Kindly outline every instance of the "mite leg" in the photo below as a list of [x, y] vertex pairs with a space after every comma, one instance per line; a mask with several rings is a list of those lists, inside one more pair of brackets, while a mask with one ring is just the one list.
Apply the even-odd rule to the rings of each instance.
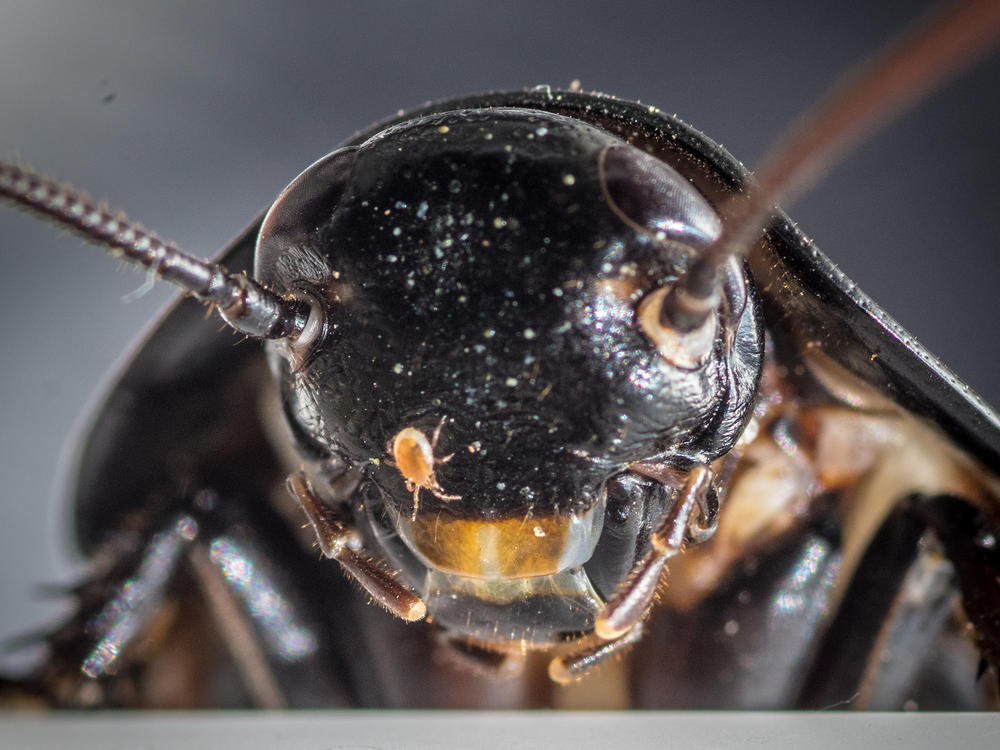
[[826, 635], [798, 703], [804, 708], [846, 707], [883, 710], [911, 707], [945, 709], [996, 708], [996, 695], [976, 679], [977, 652], [966, 636], [971, 628], [983, 659], [995, 662], [1000, 636], [1000, 555], [987, 541], [998, 533], [996, 524], [967, 502], [951, 497], [913, 497], [894, 510], [878, 531], [861, 560]]

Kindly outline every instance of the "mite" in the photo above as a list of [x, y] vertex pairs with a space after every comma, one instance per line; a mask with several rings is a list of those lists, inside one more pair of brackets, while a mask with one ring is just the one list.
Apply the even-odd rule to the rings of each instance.
[[0, 165], [0, 190], [9, 200], [63, 224], [210, 303], [236, 332], [266, 344], [235, 346], [188, 301], [176, 305], [121, 375], [91, 426], [76, 484], [76, 531], [94, 573], [73, 589], [75, 613], [44, 638], [49, 655], [33, 674], [5, 685], [6, 696], [61, 706], [487, 706], [816, 707], [997, 707], [1000, 419], [848, 280], [773, 206], [859, 126], [841, 125], [831, 113], [860, 110], [868, 120], [904, 96], [882, 70], [922, 77], [972, 44], [983, 22], [958, 15], [874, 70], [816, 116], [824, 125], [792, 136], [752, 183], [742, 165], [699, 132], [653, 108], [598, 95], [544, 90], [483, 95], [436, 103], [383, 122], [307, 168], [217, 263], [198, 261], [65, 188], [14, 165]]

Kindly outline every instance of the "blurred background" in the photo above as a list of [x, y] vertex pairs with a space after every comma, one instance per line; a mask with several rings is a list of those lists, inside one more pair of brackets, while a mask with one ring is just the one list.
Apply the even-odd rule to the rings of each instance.
[[[368, 123], [428, 100], [481, 91], [572, 83], [659, 106], [696, 126], [751, 166], [784, 125], [839, 75], [931, 5], [923, 0], [893, 1], [855, 7], [797, 0], [764, 0], [743, 4], [712, 2], [332, 2], [65, 2], [0, 0], [0, 152], [76, 184], [198, 256], [212, 256], [255, 217], [300, 170]], [[988, 400], [1000, 405], [998, 294], [1000, 283], [1000, 151], [995, 132], [1000, 116], [1000, 57], [995, 55], [846, 159], [789, 212], [843, 270]], [[58, 613], [59, 604], [38, 600], [36, 584], [68, 581], [74, 570], [62, 460], [94, 395], [174, 293], [161, 287], [127, 304], [121, 298], [140, 287], [145, 278], [37, 222], [0, 207], [0, 328], [5, 335], [0, 376], [0, 520], [0, 639], [37, 628]]]

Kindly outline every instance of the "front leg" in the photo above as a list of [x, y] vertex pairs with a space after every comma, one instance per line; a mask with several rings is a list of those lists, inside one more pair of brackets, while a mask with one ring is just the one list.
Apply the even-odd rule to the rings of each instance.
[[324, 503], [314, 492], [304, 474], [296, 473], [288, 477], [287, 487], [298, 502], [314, 531], [320, 548], [324, 556], [339, 562], [345, 573], [356, 581], [382, 606], [394, 615], [407, 622], [421, 621], [426, 615], [426, 606], [420, 597], [406, 586], [398, 581], [395, 574], [386, 568], [385, 564], [364, 554], [361, 550], [353, 524], [341, 518], [335, 510]]
[[177, 501], [169, 511], [144, 516], [134, 529], [114, 532], [96, 557], [91, 577], [75, 589], [76, 612], [47, 637], [48, 657], [28, 678], [6, 682], [7, 696], [34, 696], [49, 705], [65, 707], [138, 707], [225, 706], [346, 705], [379, 701], [351, 661], [365, 664], [364, 649], [350, 638], [361, 626], [353, 621], [357, 609], [349, 588], [321, 575], [269, 507], [247, 507], [228, 502], [211, 491], [201, 491], [188, 501]]
[[[1000, 529], [995, 520], [971, 503], [958, 497], [913, 495], [891, 513], [871, 541], [850, 582], [818, 653], [798, 705], [809, 708], [846, 707], [875, 710], [926, 707], [965, 709], [971, 706], [995, 709], [998, 704], [997, 664], [1000, 653], [1000, 555], [996, 542]], [[983, 679], [987, 670], [993, 674], [989, 681]]]

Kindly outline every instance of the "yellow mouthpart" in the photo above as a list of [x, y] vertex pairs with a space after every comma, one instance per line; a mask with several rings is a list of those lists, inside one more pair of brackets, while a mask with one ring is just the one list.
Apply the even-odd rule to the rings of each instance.
[[588, 559], [600, 533], [600, 524], [595, 527], [593, 511], [579, 516], [551, 516], [489, 520], [449, 518], [445, 513], [423, 513], [415, 519], [399, 518], [399, 531], [410, 547], [424, 563], [442, 572], [466, 577], [488, 579], [533, 577], [551, 575], [584, 562]]

